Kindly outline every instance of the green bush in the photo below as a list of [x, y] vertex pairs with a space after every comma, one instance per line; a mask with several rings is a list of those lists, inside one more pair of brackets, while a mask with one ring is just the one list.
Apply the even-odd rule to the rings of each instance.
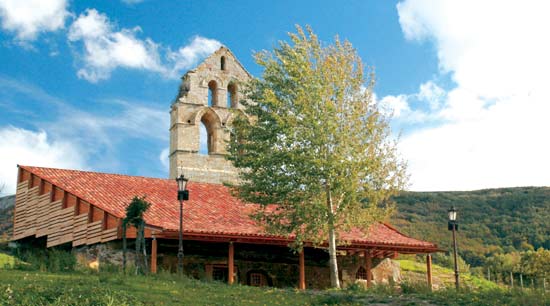
[[75, 271], [77, 263], [76, 257], [72, 252], [58, 249], [40, 249], [23, 247], [16, 250], [14, 255], [16, 259], [14, 267], [16, 269], [29, 271], [36, 270], [54, 272], [70, 272]]

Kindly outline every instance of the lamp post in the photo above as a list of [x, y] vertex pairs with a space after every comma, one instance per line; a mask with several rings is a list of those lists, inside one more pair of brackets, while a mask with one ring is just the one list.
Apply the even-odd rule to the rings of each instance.
[[183, 232], [182, 228], [183, 210], [183, 201], [189, 200], [189, 192], [186, 187], [188, 180], [182, 173], [180, 176], [176, 178], [177, 183], [178, 187], [178, 197], [180, 209], [179, 228], [179, 244], [177, 258], [178, 256], [178, 274], [182, 276], [183, 270]]
[[448, 213], [449, 219], [448, 226], [448, 230], [452, 231], [453, 245], [454, 260], [455, 280], [455, 284], [457, 291], [459, 288], [459, 273], [457, 257], [458, 257], [457, 250], [456, 230], [457, 232], [458, 230], [458, 223], [456, 220], [457, 215], [457, 211], [453, 205], [449, 210]]

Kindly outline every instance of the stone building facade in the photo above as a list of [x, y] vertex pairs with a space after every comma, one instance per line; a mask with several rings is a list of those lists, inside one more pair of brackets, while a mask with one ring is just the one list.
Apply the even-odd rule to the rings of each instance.
[[[194, 69], [189, 71], [183, 76], [178, 95], [171, 107], [170, 140], [170, 178], [174, 178], [182, 172], [193, 181], [220, 184], [224, 182], [234, 182], [236, 178], [236, 171], [225, 157], [227, 140], [229, 142], [231, 121], [237, 112], [242, 112], [243, 107], [239, 102], [242, 97], [241, 91], [244, 83], [250, 80], [251, 76], [238, 61], [228, 48], [222, 47]], [[203, 154], [199, 152], [201, 141], [207, 142], [208, 154]], [[205, 126], [207, 132], [206, 139], [201, 139], [200, 130], [201, 123]]]

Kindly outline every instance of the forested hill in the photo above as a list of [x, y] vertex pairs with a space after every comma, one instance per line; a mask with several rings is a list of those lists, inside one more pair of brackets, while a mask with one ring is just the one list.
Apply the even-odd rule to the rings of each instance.
[[421, 238], [438, 243], [443, 249], [451, 249], [451, 235], [447, 228], [448, 209], [454, 205], [458, 211], [459, 231], [458, 235], [460, 255], [470, 264], [476, 266], [482, 264], [485, 257], [490, 254], [541, 248], [550, 249], [550, 187], [521, 187], [515, 188], [490, 189], [466, 192], [406, 192], [396, 197], [398, 211], [391, 222], [404, 232], [416, 237]]

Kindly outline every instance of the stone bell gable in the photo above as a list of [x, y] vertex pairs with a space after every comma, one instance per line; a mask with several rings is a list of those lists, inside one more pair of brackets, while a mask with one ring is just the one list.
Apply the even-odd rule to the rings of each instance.
[[[239, 103], [243, 84], [250, 80], [251, 76], [238, 61], [229, 49], [222, 46], [194, 69], [189, 71], [183, 76], [178, 95], [171, 108], [170, 141], [170, 178], [174, 178], [182, 172], [191, 179], [198, 182], [212, 183], [235, 182], [237, 178], [237, 171], [225, 157], [227, 153], [226, 146], [230, 136], [228, 129], [236, 112], [240, 112], [243, 108]], [[207, 132], [206, 139], [208, 154], [203, 154], [199, 152], [201, 140], [200, 129], [202, 123], [205, 127]]]

